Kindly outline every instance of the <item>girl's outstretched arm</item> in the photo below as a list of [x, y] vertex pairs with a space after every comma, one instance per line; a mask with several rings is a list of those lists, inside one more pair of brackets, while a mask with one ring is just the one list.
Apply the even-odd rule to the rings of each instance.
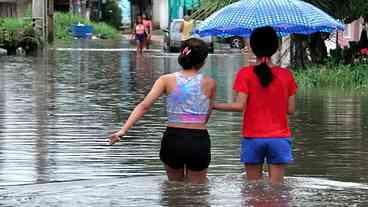
[[239, 92], [237, 96], [236, 101], [231, 103], [217, 103], [213, 105], [213, 109], [217, 110], [235, 112], [241, 112], [246, 110], [246, 106], [247, 100], [248, 95], [245, 93]]
[[164, 93], [165, 89], [165, 82], [163, 77], [160, 77], [155, 83], [150, 91], [143, 101], [136, 106], [125, 123], [119, 131], [112, 134], [109, 138], [110, 144], [113, 144], [119, 141], [120, 141], [121, 136], [122, 138], [134, 124], [137, 121], [147, 112], [155, 101]]

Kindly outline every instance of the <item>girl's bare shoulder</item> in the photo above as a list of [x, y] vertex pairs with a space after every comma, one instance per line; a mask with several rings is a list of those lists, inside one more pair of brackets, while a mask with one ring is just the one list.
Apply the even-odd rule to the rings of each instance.
[[173, 73], [169, 73], [171, 74], [165, 74], [160, 76], [159, 79], [160, 79], [165, 82], [167, 82], [175, 80], [175, 74]]

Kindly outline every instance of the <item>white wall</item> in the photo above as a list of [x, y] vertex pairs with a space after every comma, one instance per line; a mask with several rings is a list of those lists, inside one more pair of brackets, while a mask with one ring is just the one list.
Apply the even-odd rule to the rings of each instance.
[[152, 0], [152, 18], [153, 24], [155, 28], [160, 26], [160, 0]]
[[131, 4], [129, 0], [121, 0], [119, 3], [119, 5], [122, 10], [122, 24], [125, 25], [130, 25], [131, 23]]
[[169, 1], [167, 0], [154, 0], [154, 2], [159, 1], [159, 21], [160, 29], [167, 29], [169, 24]]

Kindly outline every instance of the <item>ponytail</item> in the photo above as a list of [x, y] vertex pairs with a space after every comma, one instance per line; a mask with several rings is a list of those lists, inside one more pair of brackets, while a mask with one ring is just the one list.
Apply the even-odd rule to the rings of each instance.
[[258, 78], [263, 88], [264, 88], [268, 87], [270, 83], [271, 83], [273, 79], [273, 75], [271, 69], [266, 63], [262, 62], [262, 63], [256, 66], [255, 67], [254, 71]]
[[260, 82], [262, 87], [264, 88], [268, 87], [274, 78], [271, 68], [267, 64], [271, 62], [272, 55], [276, 53], [279, 45], [279, 41], [278, 36], [276, 32], [273, 28], [269, 26], [261, 27], [254, 30], [251, 35], [250, 40], [250, 44], [252, 51], [257, 58], [261, 64], [254, 66], [254, 72], [257, 76]]

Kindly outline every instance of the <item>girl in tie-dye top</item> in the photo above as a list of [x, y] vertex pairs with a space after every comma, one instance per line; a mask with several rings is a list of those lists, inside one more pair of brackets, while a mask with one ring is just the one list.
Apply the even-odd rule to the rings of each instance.
[[181, 71], [161, 76], [155, 83], [149, 93], [141, 103], [137, 105], [121, 129], [110, 136], [110, 143], [113, 144], [119, 141], [133, 125], [137, 121], [145, 114], [156, 100], [162, 95], [167, 94], [167, 107], [168, 123], [161, 142], [160, 159], [164, 164], [168, 178], [172, 181], [182, 181], [187, 180], [193, 183], [204, 183], [207, 179], [207, 170], [211, 160], [210, 145], [210, 140], [206, 125], [211, 111], [212, 105], [216, 92], [216, 82], [211, 78], [198, 72], [205, 63], [208, 53], [208, 48], [205, 42], [199, 39], [193, 38], [184, 41], [178, 60], [183, 69]]
[[193, 76], [187, 77], [181, 72], [174, 73], [176, 80], [176, 88], [168, 95], [167, 100], [167, 108], [168, 120], [169, 124], [193, 123], [206, 124], [209, 113], [210, 98], [206, 95], [202, 89], [202, 83], [204, 75], [199, 73]]

